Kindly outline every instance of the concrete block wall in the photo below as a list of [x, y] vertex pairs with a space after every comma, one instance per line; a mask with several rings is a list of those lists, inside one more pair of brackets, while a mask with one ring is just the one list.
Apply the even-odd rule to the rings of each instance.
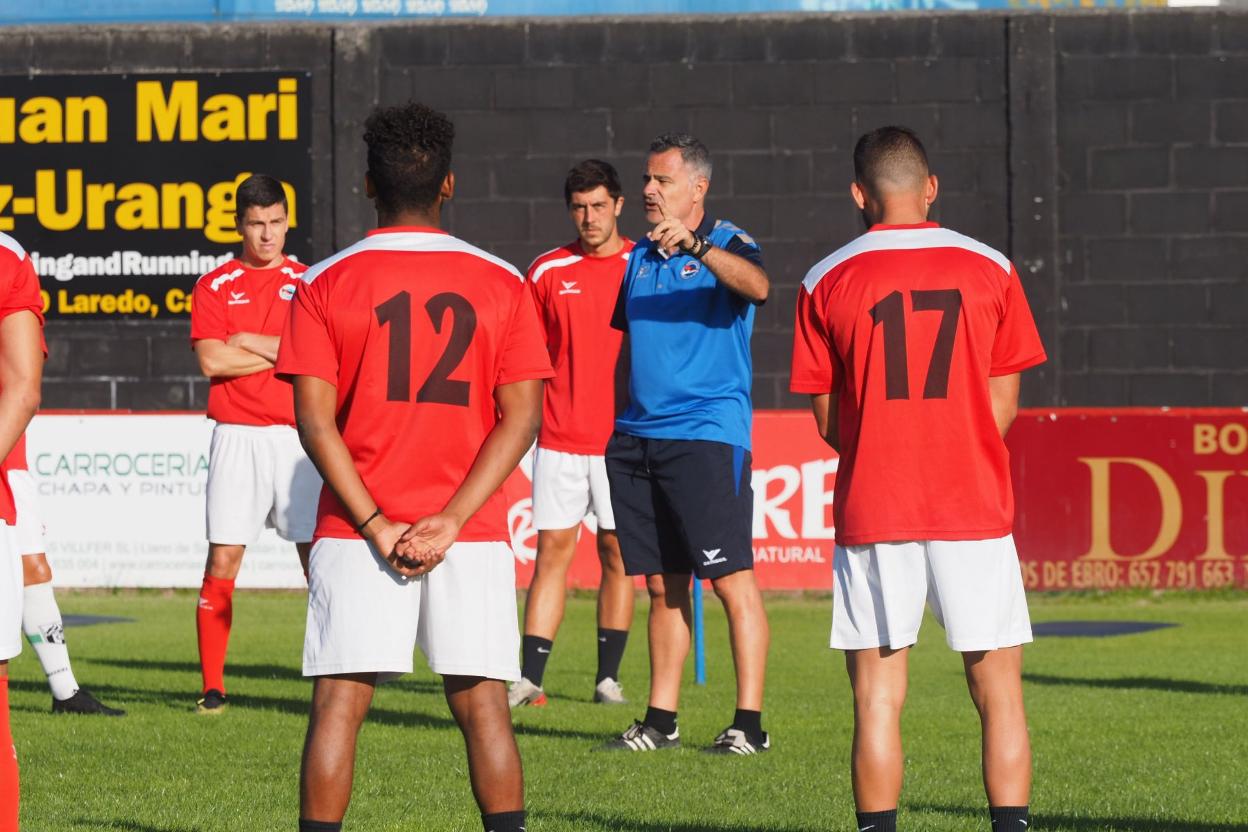
[[375, 103], [392, 104], [415, 98], [446, 110], [457, 124], [457, 195], [446, 217], [449, 230], [470, 240], [488, 240], [491, 248], [522, 268], [538, 254], [575, 236], [561, 197], [563, 177], [572, 164], [591, 155], [605, 159], [618, 167], [626, 187], [625, 230], [635, 238], [648, 230], [640, 210], [640, 175], [647, 145], [660, 132], [679, 130], [698, 134], [711, 148], [715, 167], [709, 199], [710, 211], [737, 223], [759, 241], [775, 290], [759, 313], [754, 338], [756, 407], [806, 406], [786, 391], [796, 288], [809, 267], [863, 228], [848, 194], [853, 141], [864, 130], [890, 123], [906, 123], [923, 134], [945, 183], [939, 209], [940, 219], [998, 247], [1008, 246], [1006, 92], [1004, 17], [911, 17], [896, 19], [799, 18], [749, 23], [731, 20], [630, 23], [496, 24], [470, 27], [414, 26], [352, 31], [353, 53], [369, 54], [374, 97], [353, 96], [338, 110], [353, 127], [337, 137], [338, 171], [347, 171], [353, 197], [338, 202], [340, 245], [367, 229], [370, 218], [358, 192], [364, 169], [358, 124]]
[[[756, 407], [805, 406], [786, 392], [793, 309], [798, 284], [809, 266], [862, 230], [847, 194], [853, 140], [863, 131], [886, 123], [905, 123], [923, 134], [942, 185], [935, 218], [1009, 253], [1016, 261], [1052, 361], [1025, 379], [1025, 405], [1200, 405], [1248, 403], [1248, 89], [1248, 14], [1223, 12], [1113, 13], [1104, 14], [815, 15], [607, 20], [424, 22], [387, 26], [0, 30], [0, 72], [116, 72], [230, 69], [308, 69], [314, 74], [315, 258], [357, 240], [374, 220], [363, 192], [362, 122], [372, 107], [417, 98], [447, 111], [457, 124], [457, 197], [446, 213], [447, 229], [524, 267], [535, 255], [574, 236], [562, 203], [562, 178], [573, 162], [594, 155], [618, 165], [626, 185], [625, 231], [636, 238], [647, 230], [639, 210], [640, 172], [647, 142], [660, 131], [685, 130], [702, 136], [714, 154], [711, 212], [736, 222], [759, 239], [776, 290], [759, 315], [754, 342]], [[206, 390], [187, 347], [186, 323], [51, 323], [46, 407], [177, 409], [203, 407]]]
[[1056, 18], [1057, 105], [1059, 224], [1061, 405], [1246, 405], [1248, 396], [1248, 17], [1204, 14]]

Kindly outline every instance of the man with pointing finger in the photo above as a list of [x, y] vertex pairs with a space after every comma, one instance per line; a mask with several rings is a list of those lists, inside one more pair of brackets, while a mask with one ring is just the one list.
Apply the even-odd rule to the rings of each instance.
[[680, 745], [676, 711], [683, 665], [690, 646], [690, 576], [710, 580], [727, 613], [737, 680], [735, 719], [706, 750], [724, 754], [754, 754], [768, 749], [771, 741], [760, 725], [769, 629], [753, 570], [750, 452], [752, 363], [749, 344], [756, 307], [767, 300], [769, 283], [756, 242], [732, 223], [711, 218], [704, 205], [713, 170], [708, 150], [700, 140], [686, 134], [665, 134], [652, 141], [643, 178], [646, 217], [655, 227], [632, 249], [612, 323], [630, 337], [630, 405], [617, 420], [605, 457], [625, 572], [645, 576], [651, 601], [649, 624], [651, 687], [646, 716], [606, 745], [613, 750], [648, 751]]

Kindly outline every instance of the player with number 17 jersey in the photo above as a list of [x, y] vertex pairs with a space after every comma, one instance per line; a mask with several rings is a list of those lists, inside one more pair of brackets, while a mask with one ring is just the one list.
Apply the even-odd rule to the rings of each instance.
[[[308, 270], [296, 296], [276, 369], [279, 374], [317, 376], [337, 386], [339, 429], [362, 479], [385, 517], [409, 523], [441, 511], [462, 482], [498, 417], [493, 392], [496, 386], [553, 376], [546, 347], [524, 279], [511, 265], [435, 228], [393, 227], [374, 230], [362, 241]], [[500, 490], [465, 524], [458, 541], [509, 541], [506, 506]], [[315, 538], [359, 538], [354, 522], [328, 487], [322, 492]]]
[[837, 542], [841, 547], [902, 540], [983, 540], [1010, 534], [1014, 516], [1008, 454], [992, 414], [986, 378], [1016, 373], [1045, 361], [1045, 354], [1014, 267], [1002, 254], [968, 237], [930, 223], [894, 227], [879, 225], [812, 267], [799, 290], [791, 387], [794, 393], [839, 393], [839, 427], [843, 442], [834, 509]]

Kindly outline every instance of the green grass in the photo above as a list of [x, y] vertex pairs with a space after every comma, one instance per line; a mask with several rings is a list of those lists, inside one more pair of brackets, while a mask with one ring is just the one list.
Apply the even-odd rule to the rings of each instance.
[[[70, 644], [78, 679], [106, 700], [130, 709], [124, 720], [51, 716], [43, 676], [29, 649], [11, 665], [14, 730], [22, 767], [24, 832], [294, 830], [298, 769], [310, 685], [298, 675], [304, 605], [298, 595], [239, 593], [227, 676], [233, 705], [221, 718], [199, 718], [191, 712], [198, 685], [192, 593], [60, 593], [65, 612], [130, 616], [137, 622], [70, 629]], [[840, 656], [826, 648], [831, 603], [825, 599], [769, 599], [773, 640], [765, 721], [774, 738], [773, 752], [757, 758], [714, 758], [696, 752], [732, 719], [733, 690], [724, 619], [716, 601], [707, 605], [710, 684], [701, 689], [687, 680], [681, 711], [682, 751], [648, 755], [592, 755], [589, 749], [642, 713], [647, 676], [642, 601], [622, 677], [636, 705], [616, 710], [590, 704], [595, 649], [592, 600], [574, 599], [546, 677], [551, 706], [516, 713], [517, 732], [526, 768], [530, 829], [535, 832], [757, 830], [804, 832], [853, 828], [847, 758], [852, 727], [848, 688]], [[1176, 622], [1177, 628], [1108, 639], [1041, 639], [1026, 651], [1026, 690], [1035, 754], [1034, 829], [1073, 832], [1228, 832], [1248, 829], [1248, 595], [1213, 595], [1033, 597], [1033, 619], [1131, 619]], [[459, 738], [432, 674], [422, 671], [381, 689], [361, 739], [349, 830], [480, 830]], [[959, 658], [946, 648], [939, 628], [930, 619], [912, 658], [910, 694], [903, 725], [907, 757], [900, 821], [904, 829], [948, 832], [987, 829], [978, 763], [978, 725], [965, 691]]]

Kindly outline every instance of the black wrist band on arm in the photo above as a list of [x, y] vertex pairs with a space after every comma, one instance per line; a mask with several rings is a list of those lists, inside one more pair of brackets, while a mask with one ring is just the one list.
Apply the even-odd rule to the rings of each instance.
[[378, 506], [371, 515], [355, 527], [357, 534], [363, 534], [363, 530], [370, 522], [381, 514], [381, 510]]
[[712, 244], [707, 237], [695, 235], [694, 239], [695, 243], [688, 253], [697, 259], [702, 260], [707, 252], [712, 248]]

